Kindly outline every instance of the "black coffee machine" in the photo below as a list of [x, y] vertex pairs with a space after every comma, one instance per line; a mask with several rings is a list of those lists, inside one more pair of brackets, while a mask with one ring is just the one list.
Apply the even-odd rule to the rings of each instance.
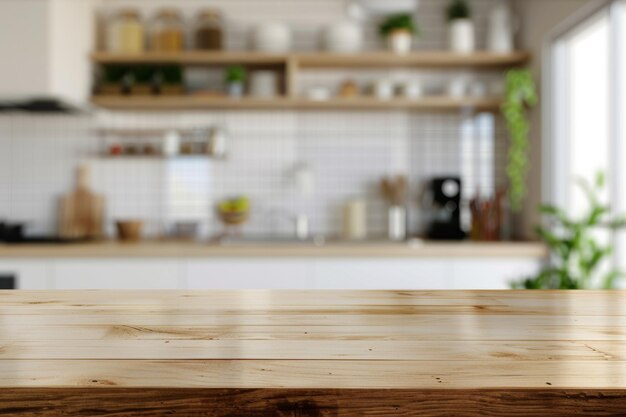
[[430, 210], [430, 222], [427, 234], [428, 238], [435, 240], [460, 240], [465, 238], [466, 234], [461, 228], [461, 180], [457, 177], [438, 177], [431, 180], [428, 189], [428, 201], [426, 204]]

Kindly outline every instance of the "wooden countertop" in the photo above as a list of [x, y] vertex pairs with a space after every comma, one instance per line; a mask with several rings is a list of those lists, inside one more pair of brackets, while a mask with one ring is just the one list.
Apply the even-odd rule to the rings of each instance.
[[406, 243], [376, 242], [352, 243], [327, 243], [321, 246], [310, 244], [277, 243], [259, 244], [252, 243], [228, 245], [205, 244], [192, 242], [172, 242], [146, 241], [138, 244], [111, 242], [76, 244], [60, 244], [56, 245], [42, 244], [0, 245], [0, 259], [5, 258], [111, 258], [116, 257], [129, 258], [192, 258], [215, 257], [354, 257], [411, 258], [434, 257], [517, 257], [546, 258], [548, 249], [541, 243], [535, 242], [428, 242]]
[[267, 387], [316, 388], [547, 388], [626, 388], [626, 292], [416, 291], [241, 291], [0, 291], [0, 387], [83, 386], [256, 388]]
[[[247, 290], [236, 291], [0, 291], [0, 408], [32, 410], [35, 403], [49, 408], [54, 401], [65, 401], [69, 415], [94, 415], [84, 410], [118, 410], [125, 401], [135, 401], [126, 415], [158, 415], [136, 410], [185, 410], [184, 416], [284, 415], [315, 416], [361, 415], [374, 408], [381, 415], [493, 415], [479, 412], [487, 398], [496, 410], [516, 404], [517, 415], [527, 415], [557, 407], [550, 415], [574, 415], [578, 405], [593, 415], [594, 398], [600, 410], [626, 412], [626, 292], [572, 291], [288, 291]], [[270, 413], [246, 414], [242, 410], [271, 410], [289, 399], [286, 406], [302, 410], [291, 414]], [[207, 414], [206, 407], [212, 404], [233, 409]], [[319, 413], [330, 406], [335, 412]], [[319, 412], [304, 413], [304, 407]]]

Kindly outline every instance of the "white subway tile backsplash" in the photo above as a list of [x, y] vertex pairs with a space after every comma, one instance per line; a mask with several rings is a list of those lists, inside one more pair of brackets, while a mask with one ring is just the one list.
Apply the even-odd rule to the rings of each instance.
[[[432, 176], [461, 175], [464, 181], [465, 199], [470, 198], [476, 189], [486, 193], [492, 192], [503, 172], [503, 128], [489, 115], [474, 117], [436, 113], [390, 112], [286, 112], [206, 113], [98, 113], [93, 120], [87, 117], [39, 117], [7, 115], [0, 117], [0, 149], [1, 167], [0, 211], [2, 217], [29, 222], [32, 232], [51, 233], [56, 229], [56, 206], [58, 197], [73, 188], [73, 172], [80, 161], [90, 165], [94, 190], [106, 196], [107, 232], [113, 235], [115, 219], [141, 218], [145, 221], [147, 236], [157, 236], [175, 221], [198, 220], [209, 233], [221, 232], [222, 227], [215, 215], [215, 205], [219, 200], [239, 195], [250, 196], [254, 208], [252, 217], [243, 231], [252, 234], [288, 233], [293, 227], [289, 218], [301, 213], [310, 216], [312, 229], [317, 233], [336, 234], [341, 228], [343, 203], [357, 197], [367, 200], [370, 235], [377, 236], [386, 233], [385, 204], [379, 193], [379, 180], [384, 176], [404, 174], [410, 178], [411, 229], [421, 231], [424, 225], [419, 214], [419, 198], [425, 184]], [[207, 158], [153, 159], [131, 158], [98, 158], [99, 144], [98, 128], [191, 128], [219, 123], [230, 132], [229, 154], [226, 160], [211, 160]], [[298, 196], [293, 187], [293, 167], [299, 163], [307, 163], [313, 172], [314, 188], [310, 196]]]

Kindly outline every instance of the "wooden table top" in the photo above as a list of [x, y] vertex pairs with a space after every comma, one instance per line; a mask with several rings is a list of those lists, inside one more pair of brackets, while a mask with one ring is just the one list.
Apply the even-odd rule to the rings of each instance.
[[138, 258], [195, 259], [230, 257], [252, 257], [337, 258], [346, 257], [369, 258], [449, 258], [453, 257], [470, 258], [531, 258], [544, 259], [548, 254], [546, 246], [539, 242], [453, 242], [415, 241], [397, 243], [381, 241], [351, 242], [336, 242], [332, 240], [320, 246], [312, 244], [257, 242], [221, 245], [195, 242], [147, 241], [136, 243], [123, 243], [111, 241], [76, 244], [22, 244], [16, 245], [0, 244], [0, 259], [33, 258], [37, 259], [74, 258]]
[[250, 290], [238, 291], [0, 291], [0, 387], [58, 388], [63, 387], [273, 388], [454, 389], [513, 388], [626, 389], [626, 291], [588, 291], [290, 291]]

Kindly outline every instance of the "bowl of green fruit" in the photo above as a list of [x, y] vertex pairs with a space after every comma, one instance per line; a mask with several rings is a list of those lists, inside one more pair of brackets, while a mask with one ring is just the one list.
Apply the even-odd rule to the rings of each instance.
[[243, 224], [249, 219], [250, 206], [250, 202], [248, 198], [243, 196], [233, 198], [224, 200], [218, 204], [218, 212], [222, 221], [227, 225], [232, 226], [238, 226]]

